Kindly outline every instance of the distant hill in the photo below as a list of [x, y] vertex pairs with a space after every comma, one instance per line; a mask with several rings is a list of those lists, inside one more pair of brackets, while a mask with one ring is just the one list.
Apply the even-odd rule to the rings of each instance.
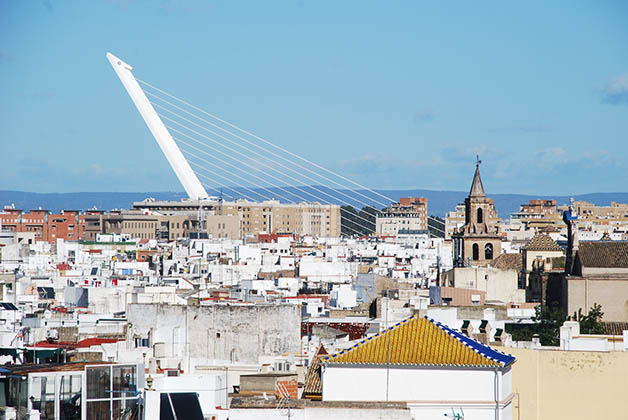
[[[361, 208], [368, 204], [380, 208], [388, 204], [384, 196], [394, 200], [409, 196], [429, 197], [429, 214], [443, 217], [449, 211], [454, 209], [457, 204], [463, 202], [469, 192], [455, 191], [438, 191], [418, 189], [414, 190], [376, 190], [381, 196], [365, 191], [344, 191], [336, 192], [324, 186], [304, 186], [302, 187], [286, 187], [282, 189], [270, 188], [275, 198], [283, 202], [292, 201], [315, 201], [315, 197], [320, 197], [319, 202], [343, 204], [349, 203], [355, 207]], [[152, 197], [158, 200], [179, 200], [186, 197], [186, 193], [178, 192], [90, 192], [68, 193], [38, 193], [15, 191], [0, 191], [0, 205], [9, 205], [14, 204], [16, 208], [28, 210], [41, 208], [52, 211], [58, 211], [62, 209], [85, 210], [95, 207], [99, 209], [110, 210], [116, 208], [131, 208], [133, 202]], [[495, 201], [497, 209], [501, 217], [506, 218], [512, 213], [518, 211], [520, 204], [526, 203], [531, 199], [555, 199], [560, 204], [569, 203], [569, 196], [509, 194], [489, 194]], [[628, 202], [628, 193], [616, 192], [618, 193], [597, 193], [574, 195], [574, 199], [587, 201], [599, 205], [609, 205], [612, 201], [624, 203]], [[258, 200], [265, 199], [261, 194], [270, 195], [268, 191], [255, 190], [242, 190], [238, 195], [230, 190], [226, 190], [234, 196], [246, 197]], [[233, 199], [225, 193], [224, 199]], [[334, 201], [331, 197], [340, 197]]]

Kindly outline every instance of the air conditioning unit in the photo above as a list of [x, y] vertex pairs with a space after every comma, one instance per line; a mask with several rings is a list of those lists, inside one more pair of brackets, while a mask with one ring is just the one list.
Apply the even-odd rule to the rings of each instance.
[[165, 343], [161, 342], [159, 342], [154, 344], [153, 349], [153, 353], [155, 358], [162, 358], [166, 357], [166, 347]]

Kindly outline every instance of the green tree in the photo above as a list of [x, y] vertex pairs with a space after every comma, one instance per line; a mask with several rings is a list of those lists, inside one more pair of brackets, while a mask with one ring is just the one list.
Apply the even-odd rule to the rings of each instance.
[[589, 310], [588, 314], [583, 315], [581, 307], [571, 318], [570, 316], [570, 320], [578, 321], [580, 325], [580, 332], [583, 334], [603, 334], [605, 330], [603, 326], [602, 319], [604, 314], [601, 309], [602, 309], [601, 305], [595, 303]]
[[536, 309], [536, 315], [532, 318], [535, 323], [536, 329], [535, 333], [538, 334], [541, 344], [545, 346], [558, 346], [560, 343], [560, 328], [568, 318], [567, 314], [561, 308], [555, 307], [550, 307], [546, 306], [542, 307], [539, 305]]
[[560, 342], [560, 327], [568, 318], [565, 312], [558, 307], [543, 307], [540, 305], [536, 307], [535, 316], [531, 318], [535, 323], [507, 331], [512, 335], [513, 341], [531, 341], [534, 335], [538, 335], [542, 345], [547, 346], [557, 346]]

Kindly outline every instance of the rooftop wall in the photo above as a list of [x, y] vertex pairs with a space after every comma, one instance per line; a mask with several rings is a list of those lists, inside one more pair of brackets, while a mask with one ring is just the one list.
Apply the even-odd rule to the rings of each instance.
[[273, 356], [288, 352], [300, 352], [300, 308], [296, 305], [235, 305], [231, 306], [223, 305], [193, 306], [158, 304], [129, 304], [127, 313], [129, 322], [133, 324], [134, 332], [145, 336], [152, 328], [152, 343], [162, 343], [167, 357], [183, 357], [188, 349], [191, 359], [205, 359], [257, 364], [260, 356]]
[[590, 352], [522, 349], [516, 348], [504, 348], [500, 350], [513, 354], [518, 360], [513, 366], [513, 393], [519, 397], [514, 400], [513, 419], [538, 420], [561, 419], [579, 420], [620, 418], [628, 412], [628, 400], [625, 393], [628, 388], [628, 352]]

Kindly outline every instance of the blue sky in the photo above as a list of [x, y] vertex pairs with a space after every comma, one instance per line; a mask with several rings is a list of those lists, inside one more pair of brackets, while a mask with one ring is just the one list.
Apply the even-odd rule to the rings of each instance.
[[135, 75], [271, 140], [292, 151], [374, 188], [469, 189], [477, 153], [483, 161], [482, 172], [486, 192], [548, 194], [627, 191], [628, 169], [628, 3], [621, 1], [483, 2], [250, 1], [0, 1], [0, 188], [41, 192], [97, 191], [182, 191], [180, 185], [106, 59], [107, 50], [133, 65]]

